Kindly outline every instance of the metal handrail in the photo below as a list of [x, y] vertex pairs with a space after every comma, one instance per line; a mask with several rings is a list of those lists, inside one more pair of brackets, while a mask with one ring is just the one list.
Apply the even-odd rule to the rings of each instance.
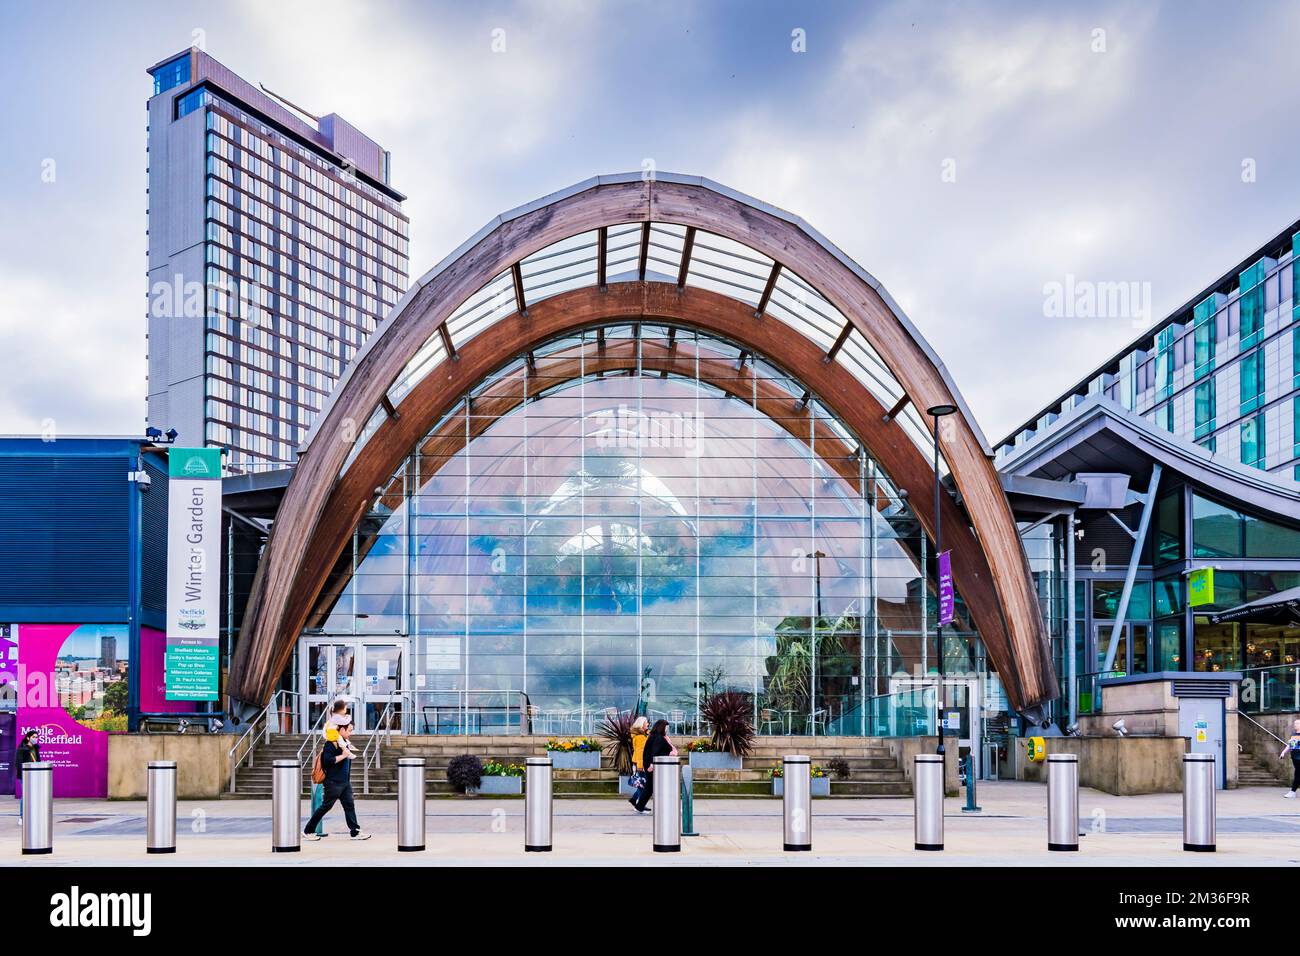
[[[322, 727], [330, 712], [327, 706], [313, 723], [307, 732], [307, 736], [298, 750], [296, 757], [300, 768], [307, 766], [314, 761], [318, 736], [318, 732]], [[311, 751], [304, 762], [303, 753], [310, 745]]]
[[[232, 761], [230, 768], [229, 792], [235, 792], [238, 769], [246, 763], [251, 768], [254, 763], [254, 756], [259, 734], [268, 742], [272, 731], [271, 714], [281, 712], [279, 706], [285, 697], [299, 697], [297, 691], [277, 690], [263, 710], [250, 722], [249, 727], [236, 741], [228, 752], [228, 759]], [[246, 740], [247, 746], [237, 759], [235, 755]]]
[[1274, 739], [1285, 746], [1287, 746], [1288, 742], [1268, 729], [1241, 710], [1238, 711], [1239, 716], [1243, 717]]
[[[403, 691], [398, 691], [393, 695], [402, 700], [389, 700], [384, 708], [380, 713], [377, 722], [377, 728], [372, 730], [370, 739], [363, 750], [361, 756], [363, 779], [363, 794], [369, 794], [369, 775], [372, 759], [375, 769], [381, 769], [381, 753], [384, 742], [387, 737], [391, 736], [391, 732], [381, 730], [391, 718], [396, 704], [409, 701], [410, 693]], [[373, 747], [373, 756], [371, 752]]]

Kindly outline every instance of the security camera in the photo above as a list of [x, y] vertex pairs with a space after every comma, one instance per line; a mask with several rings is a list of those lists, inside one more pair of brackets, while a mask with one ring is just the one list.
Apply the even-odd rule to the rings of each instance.
[[1080, 725], [1077, 721], [1070, 724], [1066, 727], [1066, 736], [1080, 736]]
[[1128, 731], [1123, 718], [1122, 718], [1115, 721], [1112, 727], [1117, 736], [1123, 737], [1127, 735]]

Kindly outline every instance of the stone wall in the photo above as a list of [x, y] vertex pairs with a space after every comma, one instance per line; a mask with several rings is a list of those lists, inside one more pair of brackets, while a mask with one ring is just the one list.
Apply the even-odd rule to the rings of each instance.
[[1287, 740], [1292, 730], [1292, 724], [1297, 715], [1292, 713], [1252, 715], [1253, 720], [1267, 729], [1267, 733], [1244, 716], [1238, 715], [1234, 722], [1237, 727], [1238, 739], [1242, 750], [1254, 756], [1262, 766], [1274, 771], [1275, 777], [1280, 784], [1289, 785], [1292, 779], [1292, 761], [1287, 757], [1279, 757], [1283, 745], [1276, 738]]
[[[1186, 752], [1188, 741], [1180, 737], [1082, 737], [1044, 737], [1047, 753], [1073, 753], [1079, 757], [1079, 785], [1117, 795], [1153, 793], [1176, 793], [1182, 790], [1182, 755]], [[1026, 739], [1017, 739], [1014, 750], [1016, 780], [1047, 782], [1047, 761], [1035, 763], [1028, 760]]]
[[236, 739], [232, 734], [114, 734], [109, 736], [108, 763], [108, 794], [110, 799], [144, 799], [147, 795], [146, 767], [149, 760], [174, 760], [177, 764], [177, 795], [179, 799], [208, 799], [220, 797], [229, 782], [229, 751]]

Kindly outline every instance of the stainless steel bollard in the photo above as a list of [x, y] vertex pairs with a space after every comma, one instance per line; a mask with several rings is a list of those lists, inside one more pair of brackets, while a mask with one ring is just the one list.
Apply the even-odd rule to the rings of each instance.
[[1047, 754], [1048, 828], [1048, 851], [1075, 851], [1079, 850], [1078, 835], [1078, 755], [1069, 753]]
[[550, 757], [527, 757], [525, 764], [525, 828], [524, 851], [529, 852], [550, 852], [552, 848], [553, 802], [553, 765]]
[[944, 822], [943, 818], [944, 800], [944, 757], [938, 754], [916, 754], [914, 764], [914, 815], [915, 849], [929, 851], [942, 851], [944, 844]]
[[426, 847], [426, 785], [425, 774], [426, 760], [422, 757], [404, 757], [398, 759], [398, 852], [424, 851]]
[[681, 768], [679, 758], [675, 756], [660, 756], [654, 758], [652, 799], [653, 803], [653, 851], [658, 852], [679, 852], [681, 848]]
[[788, 755], [783, 758], [783, 795], [784, 851], [808, 851], [812, 850], [811, 829], [812, 820], [811, 807], [811, 757], [803, 755]]
[[301, 847], [301, 830], [302, 822], [300, 812], [302, 789], [301, 768], [296, 760], [278, 759], [273, 761], [272, 778], [272, 852], [298, 852]]
[[175, 853], [176, 849], [176, 837], [177, 765], [175, 761], [148, 761], [147, 769], [147, 854]]
[[1214, 852], [1216, 848], [1216, 785], [1217, 767], [1214, 753], [1184, 753], [1183, 758], [1184, 779], [1183, 784], [1183, 847], [1185, 851], [1202, 852]]
[[52, 764], [48, 762], [30, 762], [20, 765], [22, 788], [23, 835], [22, 855], [52, 854], [53, 807], [52, 802], [53, 779]]

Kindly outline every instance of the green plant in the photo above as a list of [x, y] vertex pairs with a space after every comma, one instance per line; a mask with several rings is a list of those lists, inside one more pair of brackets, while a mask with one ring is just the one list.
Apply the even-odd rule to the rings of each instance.
[[606, 716], [598, 731], [598, 736], [605, 741], [604, 750], [613, 760], [616, 772], [621, 776], [628, 776], [633, 771], [632, 752], [632, 727], [636, 717], [631, 713], [619, 713], [613, 716]]
[[842, 758], [837, 757], [828, 762], [828, 769], [835, 774], [838, 779], [845, 780], [850, 777], [850, 769], [846, 760]]
[[[767, 775], [769, 779], [778, 779], [783, 778], [783, 766], [778, 766], [767, 771]], [[826, 776], [825, 770], [819, 765], [812, 765], [810, 773], [811, 778], [821, 778]]]
[[723, 691], [708, 698], [701, 709], [701, 716], [713, 726], [712, 742], [715, 749], [743, 758], [751, 752], [756, 734], [752, 724], [752, 704], [748, 695], [734, 691]]
[[598, 751], [602, 749], [598, 741], [592, 738], [550, 738], [547, 743], [545, 749], [549, 752], [585, 752]]
[[482, 776], [519, 777], [524, 776], [524, 768], [520, 765], [503, 763], [495, 761], [489, 761], [482, 765]]
[[687, 744], [685, 748], [688, 753], [701, 753], [714, 752], [716, 748], [711, 740], [706, 738], [699, 738], [691, 741]]
[[462, 793], [479, 788], [484, 768], [478, 757], [468, 754], [461, 754], [452, 758], [448, 765], [447, 778], [449, 782], [457, 792]]

